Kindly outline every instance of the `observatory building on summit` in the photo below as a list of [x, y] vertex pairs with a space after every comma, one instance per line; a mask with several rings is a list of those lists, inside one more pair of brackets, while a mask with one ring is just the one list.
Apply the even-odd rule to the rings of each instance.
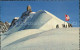
[[27, 7], [27, 11], [26, 11], [23, 13], [22, 14], [21, 18], [23, 18], [23, 16], [30, 16], [28, 15], [32, 12], [31, 7], [29, 4]]
[[27, 11], [28, 11], [32, 12], [31, 7], [29, 4], [27, 7]]

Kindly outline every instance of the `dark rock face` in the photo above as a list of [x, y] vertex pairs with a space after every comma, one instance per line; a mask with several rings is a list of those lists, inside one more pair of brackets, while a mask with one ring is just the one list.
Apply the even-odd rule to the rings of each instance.
[[15, 25], [15, 24], [17, 20], [18, 19], [13, 19], [11, 23], [10, 27]]
[[23, 13], [22, 14], [21, 18], [24, 18], [24, 16], [29, 16], [30, 12], [31, 11], [26, 11]]
[[[21, 18], [22, 18], [26, 17], [30, 15], [30, 12], [32, 12], [31, 7], [29, 4], [27, 7], [27, 11], [23, 12]], [[19, 19], [13, 19], [11, 23], [10, 27], [15, 25], [17, 20]]]
[[10, 26], [8, 22], [5, 22], [5, 24], [7, 27], [8, 29], [9, 27]]

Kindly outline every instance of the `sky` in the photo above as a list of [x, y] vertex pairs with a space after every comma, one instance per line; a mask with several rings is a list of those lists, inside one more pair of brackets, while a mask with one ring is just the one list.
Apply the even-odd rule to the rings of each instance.
[[66, 21], [70, 23], [75, 27], [79, 27], [79, 1], [77, 0], [73, 1], [0, 1], [1, 11], [0, 15], [1, 17], [1, 21], [3, 22], [8, 21], [10, 24], [14, 18], [15, 17], [21, 17], [22, 13], [26, 11], [28, 5], [30, 5], [32, 7], [32, 11], [35, 12], [36, 12], [40, 10], [45, 10], [51, 13], [62, 20], [65, 21], [65, 14], [69, 15], [70, 19], [69, 21]]

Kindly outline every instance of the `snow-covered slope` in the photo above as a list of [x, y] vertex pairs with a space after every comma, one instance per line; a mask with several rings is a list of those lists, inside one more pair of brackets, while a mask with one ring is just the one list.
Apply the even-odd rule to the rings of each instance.
[[[9, 35], [8, 36], [7, 38], [3, 38], [2, 41], [1, 46], [2, 44], [1, 48], [2, 46], [2, 50], [79, 50], [79, 28], [60, 28], [58, 29], [52, 29], [47, 31], [43, 31], [39, 29], [34, 29], [24, 30], [17, 32], [13, 33]], [[3, 34], [2, 36], [4, 36]]]
[[[24, 38], [33, 34], [36, 34], [42, 32], [42, 30], [35, 29], [32, 29], [28, 30], [24, 30], [14, 33], [13, 33], [9, 35], [5, 38], [1, 37], [2, 39], [2, 46], [3, 44], [2, 48], [3, 47], [9, 44], [9, 43], [13, 43], [11, 42], [16, 41], [20, 39]], [[15, 38], [14, 39], [14, 40], [11, 39]], [[3, 36], [5, 36], [4, 34]], [[8, 39], [9, 39], [9, 40], [8, 41]], [[5, 41], [6, 41], [6, 42], [5, 43]]]
[[[36, 29], [49, 30], [55, 28], [56, 28], [57, 23], [61, 29], [62, 28], [62, 24], [64, 24], [64, 22], [65, 21], [63, 21], [50, 13], [46, 11], [42, 10], [39, 11], [34, 13], [33, 12], [29, 14], [31, 15], [27, 16], [23, 16], [23, 18], [19, 18], [19, 20], [17, 20], [15, 25], [9, 29], [6, 33], [3, 33], [6, 35], [19, 31], [27, 29]], [[66, 25], [68, 23], [66, 22], [65, 22]]]

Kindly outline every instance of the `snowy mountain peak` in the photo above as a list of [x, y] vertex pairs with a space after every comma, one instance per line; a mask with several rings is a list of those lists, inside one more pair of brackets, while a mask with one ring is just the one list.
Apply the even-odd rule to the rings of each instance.
[[[10, 28], [8, 32], [10, 32], [8, 34], [13, 33], [11, 32], [16, 32], [21, 30], [30, 29], [37, 29], [48, 30], [56, 28], [63, 28], [63, 25], [67, 25], [66, 29], [67, 27], [68, 29], [68, 23], [66, 23], [62, 20], [58, 18], [54, 15], [50, 13], [47, 11], [44, 10], [40, 10], [36, 12], [26, 12], [23, 14], [22, 15], [15, 23], [15, 25]], [[7, 34], [7, 32], [5, 33]]]
[[19, 17], [15, 17], [14, 19], [19, 19]]

